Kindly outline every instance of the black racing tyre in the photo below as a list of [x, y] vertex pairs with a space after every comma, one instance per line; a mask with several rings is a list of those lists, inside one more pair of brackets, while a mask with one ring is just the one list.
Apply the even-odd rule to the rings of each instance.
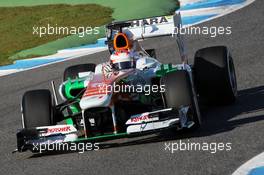
[[200, 99], [207, 104], [229, 104], [235, 101], [237, 94], [237, 88], [236, 75], [233, 60], [231, 55], [226, 46], [215, 46], [214, 47], [210, 47], [198, 50], [195, 55], [194, 64], [194, 80], [196, 88], [198, 94]]
[[197, 101], [196, 96], [193, 91], [190, 77], [187, 71], [183, 70], [181, 70], [179, 71], [172, 72], [167, 74], [161, 78], [161, 84], [166, 86], [165, 87], [165, 91], [163, 94], [164, 101], [165, 105], [165, 107], [169, 108], [173, 108], [174, 110], [178, 110], [179, 108], [188, 106], [190, 107], [190, 111], [188, 115], [189, 119], [190, 120], [191, 120], [195, 123], [193, 127], [191, 127], [197, 129], [201, 124], [199, 107]]
[[78, 78], [78, 73], [83, 72], [89, 72], [87, 71], [95, 72], [95, 70], [96, 64], [90, 63], [86, 64], [84, 64], [74, 65], [69, 67], [65, 69], [63, 77], [63, 81], [65, 81], [69, 79], [67, 78], [74, 79]]
[[53, 124], [53, 115], [52, 98], [51, 94], [49, 90], [31, 90], [33, 91], [28, 91], [23, 95], [22, 102], [22, 123], [24, 128], [30, 128], [44, 126], [49, 126]]

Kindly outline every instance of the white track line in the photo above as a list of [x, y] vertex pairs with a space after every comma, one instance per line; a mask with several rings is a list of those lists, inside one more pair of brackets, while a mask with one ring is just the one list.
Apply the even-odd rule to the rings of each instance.
[[248, 161], [238, 168], [232, 175], [248, 175], [251, 170], [255, 168], [264, 166], [264, 152], [260, 154]]
[[180, 5], [183, 6], [187, 5], [188, 4], [192, 4], [197, 3], [205, 0], [180, 0]]
[[[35, 69], [46, 66], [57, 63], [71, 60], [77, 58], [84, 56], [90, 55], [96, 53], [101, 52], [107, 50], [107, 48], [98, 48], [100, 49], [95, 48], [98, 50], [92, 50], [88, 52], [86, 51], [85, 53], [81, 53], [72, 57], [66, 58], [64, 60], [60, 60], [45, 64], [37, 66], [31, 68], [23, 69], [12, 69], [4, 70], [0, 70], [0, 77], [3, 76], [4, 76], [15, 73], [26, 71], [30, 70]], [[40, 57], [39, 59], [41, 59]]]
[[[214, 17], [210, 18], [206, 20], [201, 21], [197, 23], [191, 25], [196, 25], [202, 23], [213, 20], [214, 19], [219, 18], [223, 16], [227, 15], [243, 8], [249, 5], [255, 1], [256, 0], [247, 0], [243, 5], [238, 7], [229, 9], [229, 11], [225, 12]], [[189, 14], [187, 15], [194, 14], [192, 15], [196, 14], [197, 16], [197, 11], [196, 13], [194, 9], [193, 12], [189, 12]], [[185, 13], [183, 9], [181, 12], [182, 13], [186, 15], [186, 11]], [[203, 9], [200, 10], [210, 9], [209, 10], [212, 8], [205, 8]], [[186, 10], [188, 14], [188, 12], [190, 10]]]

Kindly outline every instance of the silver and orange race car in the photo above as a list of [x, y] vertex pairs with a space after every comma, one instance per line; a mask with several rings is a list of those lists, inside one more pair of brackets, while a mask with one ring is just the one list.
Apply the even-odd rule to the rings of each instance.
[[[22, 152], [28, 150], [34, 151], [35, 145], [41, 145], [90, 141], [94, 142], [125, 137], [129, 137], [158, 132], [162, 130], [171, 128], [195, 130], [201, 126], [201, 117], [199, 104], [229, 104], [235, 101], [237, 92], [236, 76], [232, 56], [226, 46], [215, 46], [201, 49], [196, 52], [193, 65], [189, 65], [185, 51], [184, 43], [181, 34], [174, 34], [175, 28], [182, 26], [179, 12], [172, 16], [166, 16], [112, 23], [106, 26], [107, 44], [111, 55], [118, 50], [127, 50], [134, 55], [135, 61], [133, 67], [126, 67], [122, 69], [116, 69], [108, 62], [96, 65], [91, 63], [76, 65], [67, 68], [63, 75], [63, 82], [59, 87], [59, 94], [63, 102], [58, 104], [58, 96], [54, 83], [52, 82], [52, 92], [46, 89], [27, 91], [23, 96], [21, 105], [22, 111], [22, 127], [17, 134], [17, 151]], [[177, 40], [181, 62], [180, 64], [163, 64], [156, 59], [155, 49], [145, 50], [138, 41], [146, 38], [171, 35]]]

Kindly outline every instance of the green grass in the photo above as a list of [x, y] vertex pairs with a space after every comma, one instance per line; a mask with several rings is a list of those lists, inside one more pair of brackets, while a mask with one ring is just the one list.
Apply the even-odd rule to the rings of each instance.
[[167, 14], [175, 10], [178, 5], [178, 0], [123, 0], [13, 0], [3, 1], [3, 0], [0, 2], [0, 6], [12, 6], [10, 7], [19, 6], [33, 6], [37, 5], [60, 4], [97, 4], [108, 7], [114, 9], [113, 18], [117, 20], [124, 20], [131, 19], [154, 16], [158, 16]]
[[79, 46], [86, 45], [89, 43], [94, 43], [98, 40], [97, 39], [101, 38], [105, 36], [105, 29], [104, 27], [100, 27], [100, 34], [98, 35], [85, 35], [87, 36], [81, 38], [76, 35], [71, 35], [64, 38], [59, 39], [33, 48], [27, 49], [24, 50], [19, 52], [14, 55], [12, 55], [9, 59], [15, 60], [20, 59], [32, 57], [36, 57], [54, 54], [58, 51], [56, 50], [61, 50], [66, 48], [70, 48]]
[[[109, 22], [111, 17], [116, 20], [124, 20], [149, 17], [154, 16], [158, 16], [170, 14], [173, 11], [178, 7], [178, 0], [162, 0], [164, 1], [156, 0], [124, 0], [126, 1], [118, 0], [76, 0], [72, 1], [66, 0], [11, 0], [7, 1], [1, 1], [0, 6], [9, 8], [10, 12], [13, 16], [11, 21], [5, 20], [3, 16], [9, 16], [9, 14], [3, 14], [1, 7], [0, 8], [0, 31], [1, 33], [3, 18], [7, 26], [4, 30], [4, 34], [0, 34], [0, 41], [1, 47], [3, 42], [1, 40], [7, 35], [11, 35], [7, 32], [13, 33], [13, 26], [17, 25], [12, 20], [19, 22], [24, 28], [16, 33], [16, 36], [10, 44], [11, 38], [8, 39], [9, 45], [8, 53], [0, 51], [0, 64], [6, 64], [12, 62], [6, 58], [17, 59], [48, 55], [56, 53], [59, 50], [67, 48], [80, 46], [85, 44], [94, 43], [99, 38], [104, 36], [104, 30], [103, 25]], [[44, 19], [48, 18], [48, 19], [56, 17], [57, 21], [67, 22], [70, 14], [70, 21], [83, 25], [101, 26], [102, 24], [100, 35], [88, 35], [82, 38], [74, 35], [63, 37], [65, 36], [60, 36], [44, 39], [42, 38], [37, 41], [30, 39], [30, 35], [26, 37], [25, 32], [30, 31], [32, 34], [32, 27], [27, 23], [29, 19], [35, 19], [36, 13], [39, 18]], [[61, 12], [59, 17], [56, 11], [59, 6], [67, 7], [67, 11], [65, 8], [65, 13]], [[89, 3], [93, 3], [105, 6], [105, 7], [98, 6], [98, 9], [88, 8], [91, 5], [82, 5]], [[21, 14], [20, 10], [26, 8], [31, 9], [27, 16]], [[81, 9], [76, 9], [83, 7], [94, 11], [90, 14], [89, 14]], [[76, 5], [77, 4], [82, 4], [76, 6], [54, 5], [59, 3]], [[84, 20], [73, 17], [76, 15], [82, 16]], [[49, 7], [48, 4], [55, 4]], [[111, 8], [113, 12], [111, 16]], [[18, 7], [20, 6], [27, 6], [25, 7]], [[43, 8], [41, 10], [37, 8]], [[106, 11], [102, 10], [106, 8]]]
[[[111, 21], [112, 21], [112, 9], [105, 7], [93, 4], [85, 5], [73, 5], [60, 4], [56, 5], [45, 5], [30, 7], [0, 7], [0, 63], [1, 65], [10, 63], [12, 61], [7, 58], [20, 51], [38, 46], [48, 42], [53, 41], [66, 36], [67, 35], [46, 35], [40, 38], [39, 36], [33, 34], [33, 26], [47, 26], [48, 23], [52, 26], [65, 26], [69, 27], [73, 26], [77, 27], [82, 26], [91, 26], [93, 27], [100, 26]], [[30, 53], [33, 55], [40, 55], [38, 54]]]

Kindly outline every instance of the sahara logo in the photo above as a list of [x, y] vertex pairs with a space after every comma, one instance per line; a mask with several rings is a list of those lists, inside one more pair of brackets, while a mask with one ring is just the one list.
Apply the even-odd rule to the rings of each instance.
[[137, 20], [132, 21], [131, 24], [131, 28], [135, 27], [148, 26], [148, 25], [161, 24], [168, 23], [169, 21], [168, 22], [169, 18], [169, 15], [168, 17], [164, 16], [160, 17], [155, 17], [147, 19]]

